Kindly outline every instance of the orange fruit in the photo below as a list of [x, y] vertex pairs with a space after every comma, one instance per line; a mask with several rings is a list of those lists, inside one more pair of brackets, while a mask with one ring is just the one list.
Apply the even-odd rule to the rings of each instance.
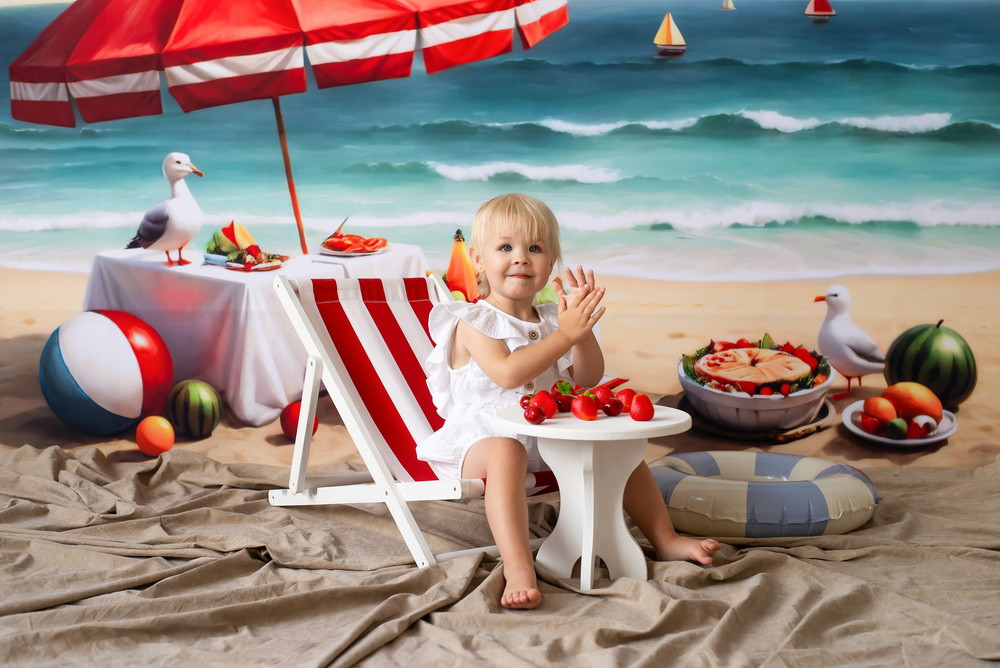
[[166, 418], [158, 416], [148, 416], [138, 424], [136, 431], [136, 440], [140, 451], [149, 456], [155, 457], [171, 449], [175, 441], [175, 434], [172, 425]]
[[882, 394], [882, 397], [888, 400], [896, 410], [900, 417], [908, 421], [919, 415], [926, 415], [931, 417], [937, 422], [941, 422], [942, 412], [942, 404], [939, 398], [927, 387], [919, 383], [906, 381], [889, 386]]
[[864, 401], [862, 409], [865, 414], [875, 418], [881, 422], [886, 423], [896, 418], [897, 414], [896, 408], [889, 400], [884, 397], [870, 397]]

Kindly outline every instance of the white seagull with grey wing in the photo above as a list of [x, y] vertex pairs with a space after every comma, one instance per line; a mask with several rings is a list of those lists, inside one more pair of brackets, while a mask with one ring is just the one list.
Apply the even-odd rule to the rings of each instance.
[[[166, 266], [190, 264], [190, 261], [182, 258], [182, 249], [199, 232], [204, 215], [183, 179], [190, 173], [202, 177], [204, 173], [196, 168], [187, 154], [174, 152], [166, 157], [163, 163], [163, 173], [171, 186], [171, 197], [149, 209], [144, 215], [135, 236], [125, 248], [129, 249], [138, 247], [154, 250], [163, 250], [167, 256]], [[170, 250], [177, 250], [177, 261], [172, 260]]]
[[885, 365], [885, 356], [871, 337], [852, 322], [848, 312], [851, 300], [848, 290], [840, 284], [829, 287], [824, 295], [815, 297], [814, 302], [824, 301], [827, 306], [827, 312], [818, 335], [818, 348], [835, 370], [846, 377], [848, 382], [847, 391], [832, 398], [838, 400], [850, 395], [851, 380], [857, 377], [860, 388], [862, 375], [883, 372]]

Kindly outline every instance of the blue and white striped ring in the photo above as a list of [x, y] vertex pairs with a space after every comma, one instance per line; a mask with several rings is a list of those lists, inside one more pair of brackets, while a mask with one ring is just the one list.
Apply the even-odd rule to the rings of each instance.
[[697, 535], [725, 537], [784, 537], [841, 534], [857, 529], [870, 519], [879, 500], [871, 480], [858, 469], [841, 463], [814, 457], [777, 453], [733, 451], [712, 451], [677, 454], [660, 458], [651, 468], [677, 530]]

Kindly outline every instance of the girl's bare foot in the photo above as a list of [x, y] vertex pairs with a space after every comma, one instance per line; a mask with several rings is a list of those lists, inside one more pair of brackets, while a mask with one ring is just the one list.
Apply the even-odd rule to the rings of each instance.
[[713, 539], [705, 539], [699, 540], [677, 535], [675, 535], [666, 542], [656, 547], [656, 559], [660, 561], [685, 560], [703, 564], [711, 564], [713, 555], [721, 548], [721, 544]]
[[505, 589], [500, 602], [503, 607], [514, 609], [535, 609], [541, 602], [541, 593], [537, 587], [537, 581], [533, 568], [527, 570], [504, 567]]

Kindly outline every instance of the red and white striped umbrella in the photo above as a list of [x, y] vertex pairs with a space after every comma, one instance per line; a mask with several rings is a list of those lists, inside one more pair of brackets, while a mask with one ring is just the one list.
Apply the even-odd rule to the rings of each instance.
[[279, 96], [306, 91], [305, 56], [320, 88], [409, 76], [418, 43], [428, 73], [510, 52], [516, 26], [527, 49], [568, 23], [566, 0], [77, 0], [53, 21], [10, 66], [12, 118], [25, 122], [74, 127], [74, 102], [84, 122], [96, 122], [162, 113], [161, 76], [166, 76], [167, 88], [185, 112], [254, 99], [273, 99], [302, 251], [307, 252], [285, 139]]

